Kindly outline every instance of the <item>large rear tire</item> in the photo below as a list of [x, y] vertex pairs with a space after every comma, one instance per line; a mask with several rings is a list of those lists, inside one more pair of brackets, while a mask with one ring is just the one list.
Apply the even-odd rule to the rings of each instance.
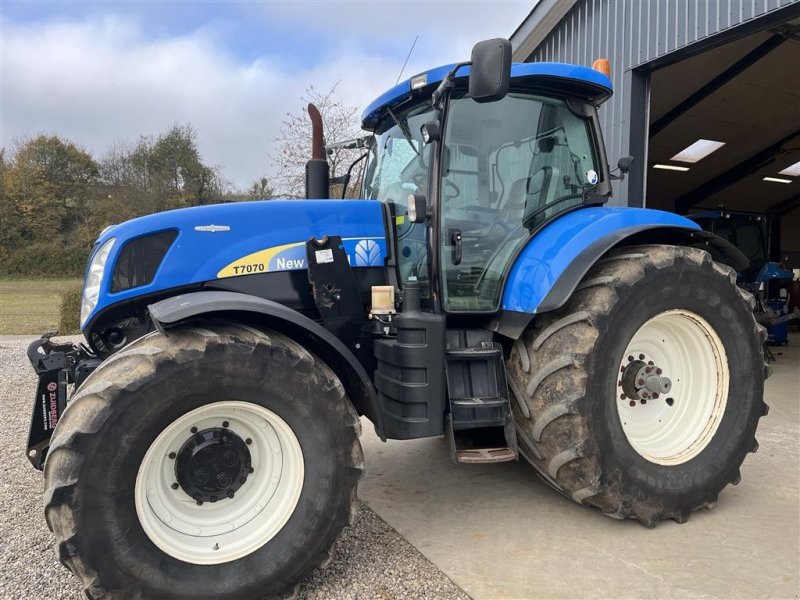
[[338, 379], [327, 366], [300, 345], [277, 333], [229, 323], [189, 326], [163, 334], [154, 331], [105, 361], [86, 381], [69, 404], [55, 432], [45, 467], [45, 511], [48, 524], [55, 534], [59, 559], [82, 580], [88, 598], [270, 598], [291, 596], [299, 582], [315, 568], [329, 560], [333, 545], [354, 510], [357, 484], [363, 470], [359, 421]]
[[758, 449], [754, 435], [759, 418], [768, 411], [763, 399], [764, 362], [762, 353], [765, 331], [752, 316], [752, 298], [736, 286], [734, 270], [714, 262], [706, 251], [661, 245], [629, 247], [610, 253], [591, 269], [563, 308], [539, 317], [515, 344], [508, 363], [520, 452], [552, 486], [577, 502], [598, 508], [614, 519], [634, 518], [649, 527], [668, 517], [682, 523], [697, 507], [713, 508], [723, 487], [740, 481], [739, 468], [747, 453]]

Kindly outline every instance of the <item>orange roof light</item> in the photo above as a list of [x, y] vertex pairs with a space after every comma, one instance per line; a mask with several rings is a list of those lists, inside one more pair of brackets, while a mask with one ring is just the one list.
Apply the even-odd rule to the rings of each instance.
[[597, 58], [592, 64], [592, 69], [600, 72], [604, 74], [609, 78], [611, 77], [611, 72], [610, 65], [608, 60], [604, 58]]

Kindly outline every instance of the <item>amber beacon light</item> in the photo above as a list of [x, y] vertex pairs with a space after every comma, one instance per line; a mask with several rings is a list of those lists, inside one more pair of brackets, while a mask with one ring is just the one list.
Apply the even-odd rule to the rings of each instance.
[[604, 74], [610, 78], [611, 74], [610, 64], [608, 59], [602, 58], [597, 58], [592, 64], [592, 69], [600, 72]]

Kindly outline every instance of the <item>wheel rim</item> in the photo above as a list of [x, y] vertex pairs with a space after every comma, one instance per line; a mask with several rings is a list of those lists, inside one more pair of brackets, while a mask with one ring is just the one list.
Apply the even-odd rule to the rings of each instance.
[[616, 404], [623, 430], [633, 449], [645, 459], [660, 465], [677, 465], [689, 461], [705, 449], [714, 437], [726, 408], [729, 382], [729, 368], [724, 345], [710, 324], [697, 314], [684, 310], [670, 310], [657, 315], [642, 325], [629, 342], [621, 361], [618, 374]]
[[[135, 488], [135, 502], [138, 519], [149, 539], [166, 554], [183, 561], [196, 564], [218, 564], [239, 559], [260, 548], [279, 532], [293, 513], [301, 493], [304, 477], [304, 460], [299, 442], [287, 423], [271, 410], [256, 404], [237, 401], [222, 401], [200, 407], [178, 418], [158, 435], [146, 453], [138, 471]], [[230, 432], [232, 437], [247, 442], [247, 452], [241, 451], [241, 461], [249, 460], [252, 471], [232, 490], [231, 497], [222, 494], [214, 501], [210, 501], [210, 494], [199, 499], [188, 496], [185, 471], [187, 452], [191, 453], [192, 438], [209, 440], [222, 430]], [[180, 485], [176, 469], [177, 460], [184, 460]]]

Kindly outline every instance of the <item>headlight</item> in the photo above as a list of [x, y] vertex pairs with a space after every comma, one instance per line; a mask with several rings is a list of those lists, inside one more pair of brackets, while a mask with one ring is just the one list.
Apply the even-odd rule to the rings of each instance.
[[82, 297], [80, 321], [82, 328], [97, 304], [102, 280], [106, 262], [109, 254], [115, 242], [115, 238], [111, 238], [102, 245], [92, 257], [85, 279]]

